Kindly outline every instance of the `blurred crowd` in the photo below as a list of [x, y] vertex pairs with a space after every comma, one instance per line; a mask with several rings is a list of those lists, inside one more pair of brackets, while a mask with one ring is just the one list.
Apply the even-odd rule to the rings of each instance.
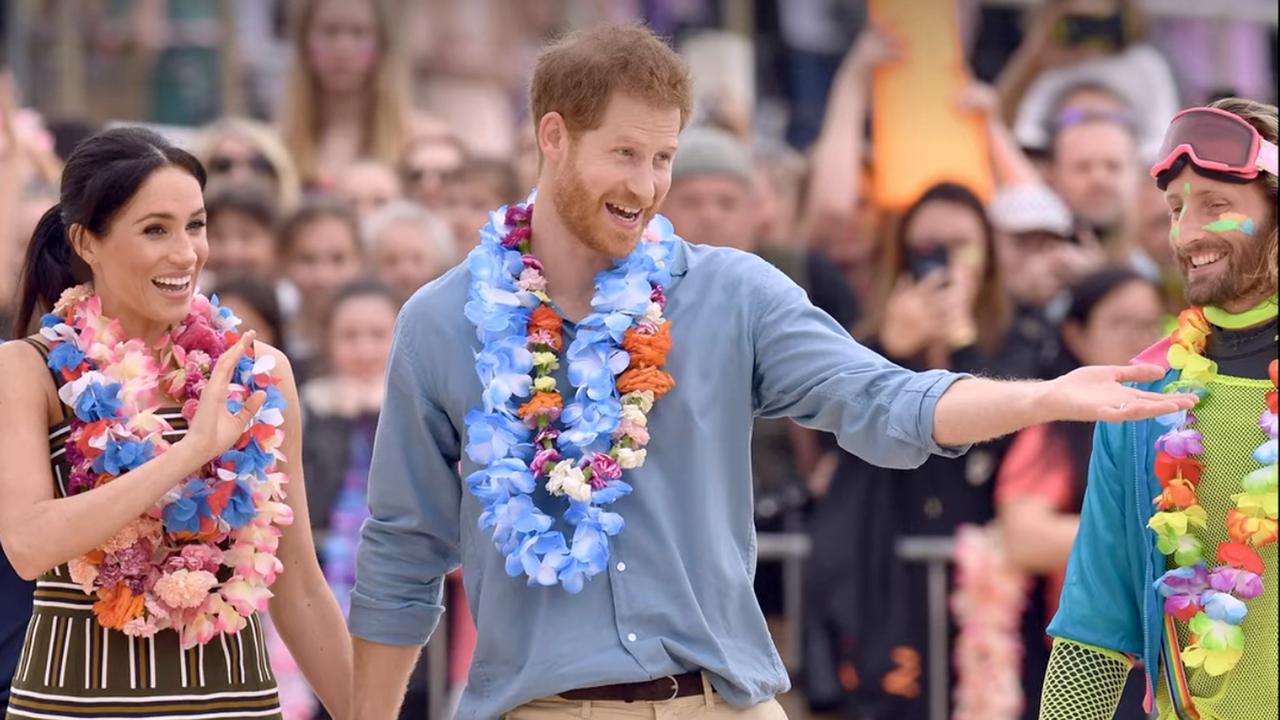
[[[996, 189], [989, 198], [960, 183], [937, 183], [904, 210], [877, 207], [869, 188], [896, 170], [872, 162], [873, 80], [878, 69], [902, 56], [896, 40], [872, 26], [863, 0], [580, 0], [286, 0], [242, 2], [137, 0], [80, 3], [70, 19], [59, 1], [8, 13], [28, 42], [0, 84], [0, 338], [23, 334], [6, 323], [24, 248], [38, 217], [57, 200], [58, 166], [77, 140], [114, 121], [149, 122], [193, 148], [207, 169], [209, 260], [200, 284], [293, 361], [304, 407], [304, 462], [311, 518], [326, 575], [344, 608], [350, 589], [386, 363], [398, 308], [413, 292], [465, 259], [491, 209], [525, 198], [538, 168], [524, 89], [538, 47], [556, 34], [598, 21], [642, 21], [671, 38], [692, 61], [699, 105], [674, 161], [672, 189], [661, 209], [685, 240], [757, 253], [779, 267], [857, 339], [908, 368], [945, 368], [1002, 377], [1050, 378], [1084, 364], [1121, 364], [1163, 335], [1182, 302], [1165, 201], [1145, 173], [1169, 119], [1179, 108], [1234, 94], [1274, 103], [1275, 24], [1146, 12], [1138, 0], [958, 1], [971, 85], [955, 101], [983, 122]], [[927, 717], [929, 631], [924, 566], [897, 557], [897, 540], [910, 537], [951, 538], [964, 526], [988, 526], [997, 556], [1021, 582], [1011, 667], [951, 668], [951, 683], [972, 683], [982, 673], [1012, 673], [1021, 682], [1023, 717], [1034, 717], [1048, 648], [1044, 633], [1076, 528], [1089, 456], [1091, 427], [1047, 425], [910, 471], [877, 469], [838, 449], [831, 438], [784, 421], [760, 420], [753, 452], [758, 529], [807, 534], [801, 653], [788, 659], [801, 701], [791, 713], [863, 719]], [[448, 669], [433, 668], [455, 686], [465, 678], [470, 628], [460, 584], [451, 585]], [[786, 612], [780, 566], [764, 561], [757, 574], [757, 593], [768, 616]], [[318, 713], [304, 685], [289, 686], [282, 645], [275, 658], [293, 718]], [[81, 57], [82, 103], [67, 108], [64, 58]], [[403, 717], [426, 717], [426, 668], [417, 677]], [[990, 631], [953, 619], [948, 637]], [[1143, 717], [1137, 701], [1123, 717]]]

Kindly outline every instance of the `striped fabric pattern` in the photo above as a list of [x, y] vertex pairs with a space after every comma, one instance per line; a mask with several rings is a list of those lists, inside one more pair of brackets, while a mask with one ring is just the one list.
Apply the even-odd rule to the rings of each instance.
[[[144, 718], [174, 720], [231, 720], [281, 717], [275, 677], [271, 670], [261, 618], [254, 614], [242, 631], [232, 636], [222, 635], [205, 645], [183, 651], [177, 633], [165, 630], [150, 638], [135, 638], [100, 626], [92, 612], [94, 600], [72, 581], [65, 564], [50, 571], [37, 580], [32, 619], [28, 625], [5, 720], [120, 719]], [[70, 430], [65, 420], [51, 428], [49, 439], [56, 497], [65, 497], [68, 468], [64, 448]], [[173, 443], [186, 433], [186, 424], [178, 408], [167, 408], [157, 413], [175, 428], [165, 437]]]

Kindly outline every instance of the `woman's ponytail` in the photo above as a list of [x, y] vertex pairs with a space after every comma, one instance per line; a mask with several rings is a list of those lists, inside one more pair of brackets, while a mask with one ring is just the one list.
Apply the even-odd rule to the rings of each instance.
[[62, 216], [62, 206], [60, 202], [46, 211], [39, 221], [28, 245], [21, 274], [19, 292], [19, 309], [15, 330], [21, 333], [33, 332], [39, 316], [51, 309], [64, 290], [79, 283], [88, 281], [91, 277], [87, 266], [72, 250]]

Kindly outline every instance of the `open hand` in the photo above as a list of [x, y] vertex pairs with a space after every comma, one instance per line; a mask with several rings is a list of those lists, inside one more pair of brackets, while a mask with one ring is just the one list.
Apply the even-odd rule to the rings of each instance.
[[1000, 99], [994, 88], [987, 84], [973, 80], [961, 91], [956, 101], [958, 108], [963, 111], [975, 113], [989, 122], [999, 119]]
[[218, 456], [232, 447], [241, 436], [265, 401], [265, 393], [259, 389], [245, 401], [238, 413], [229, 412], [227, 404], [233, 371], [246, 350], [254, 340], [255, 331], [248, 331], [232, 346], [222, 353], [212, 370], [190, 425], [189, 432], [182, 442], [191, 442], [199, 452], [199, 456], [207, 460]]
[[901, 59], [903, 55], [903, 44], [880, 27], [873, 25], [863, 30], [856, 39], [843, 63], [844, 68], [856, 77], [864, 77], [877, 67]]
[[1091, 366], [1080, 368], [1047, 383], [1044, 401], [1051, 420], [1118, 422], [1142, 420], [1193, 408], [1198, 398], [1189, 394], [1166, 394], [1139, 390], [1122, 384], [1153, 382], [1163, 377], [1166, 371], [1157, 365], [1132, 365], [1128, 366]]

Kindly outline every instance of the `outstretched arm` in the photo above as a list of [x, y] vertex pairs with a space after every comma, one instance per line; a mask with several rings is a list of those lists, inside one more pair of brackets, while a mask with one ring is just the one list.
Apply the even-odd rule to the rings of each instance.
[[1143, 392], [1120, 383], [1155, 381], [1165, 373], [1157, 366], [1088, 367], [1048, 382], [1021, 382], [980, 379], [939, 370], [913, 372], [894, 364], [856, 342], [825, 313], [811, 305], [803, 290], [766, 262], [754, 258], [742, 269], [744, 286], [752, 288], [750, 299], [755, 368], [753, 387], [755, 412], [763, 417], [789, 417], [801, 425], [833, 433], [846, 450], [875, 465], [893, 468], [919, 467], [931, 454], [958, 455], [970, 444], [1005, 435], [1031, 425], [1060, 420], [1116, 422], [1149, 418], [1192, 407], [1194, 397]]
[[1150, 382], [1160, 379], [1165, 372], [1157, 365], [1130, 366], [1084, 367], [1051, 381], [1002, 381], [974, 378], [957, 381], [942, 395], [935, 408], [934, 421], [934, 440], [941, 446], [962, 446], [1002, 436], [1029, 426], [1051, 421], [1118, 422], [1145, 419], [1194, 407], [1195, 397], [1188, 395], [1169, 395], [1143, 391], [1121, 384]]
[[864, 148], [864, 131], [873, 69], [897, 56], [895, 47], [887, 37], [875, 29], [868, 29], [862, 33], [841, 64], [833, 81], [820, 133], [809, 152], [810, 178], [802, 220], [801, 236], [809, 237], [815, 229], [852, 222], [859, 196], [865, 189], [860, 187]]

